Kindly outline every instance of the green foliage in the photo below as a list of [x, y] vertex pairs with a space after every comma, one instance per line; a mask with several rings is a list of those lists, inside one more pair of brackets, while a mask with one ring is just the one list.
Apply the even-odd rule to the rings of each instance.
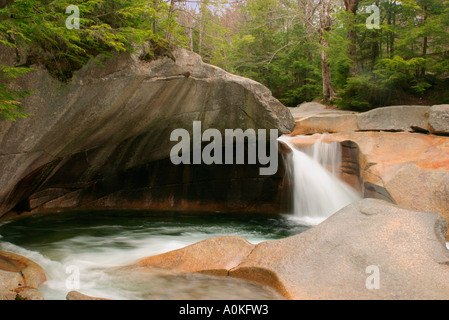
[[353, 77], [348, 78], [347, 82], [340, 92], [340, 100], [335, 103], [343, 109], [347, 109], [361, 111], [366, 111], [372, 108], [400, 103], [404, 96], [422, 96], [432, 85], [424, 78], [418, 76], [416, 70], [420, 70], [425, 63], [426, 60], [422, 58], [414, 58], [407, 60], [395, 55], [392, 59], [387, 58], [379, 61], [376, 66], [374, 71]]
[[[26, 50], [26, 57], [21, 57], [25, 62], [25, 68], [37, 63], [45, 66], [54, 76], [63, 81], [69, 80], [75, 71], [81, 68], [91, 59], [100, 54], [109, 55], [115, 52], [132, 52], [140, 45], [151, 41], [153, 48], [169, 48], [174, 45], [181, 44], [186, 40], [180, 34], [180, 28], [175, 19], [174, 15], [169, 14], [169, 5], [162, 0], [21, 0], [15, 0], [12, 4], [0, 9], [0, 44]], [[7, 85], [3, 84], [0, 88], [1, 116], [7, 119], [15, 118], [16, 113], [13, 111], [22, 109], [18, 100], [24, 96], [19, 92], [15, 92]], [[66, 13], [66, 8], [71, 5], [77, 5], [80, 11], [80, 29], [70, 29], [66, 27], [66, 21], [70, 15]], [[1, 80], [5, 81], [14, 76], [14, 69], [3, 69]], [[169, 41], [165, 38], [170, 35]]]
[[[332, 19], [332, 28], [325, 33], [329, 44], [328, 53], [333, 85], [339, 98], [334, 102], [342, 108], [362, 111], [398, 103], [413, 103], [417, 101], [442, 103], [446, 98], [441, 93], [436, 101], [435, 88], [443, 88], [449, 75], [449, 56], [447, 49], [449, 42], [449, 1], [433, 0], [382, 0], [376, 1], [380, 9], [380, 29], [367, 29], [366, 20], [372, 13], [363, 8], [373, 5], [373, 0], [364, 0], [359, 3], [359, 9], [355, 15], [335, 2], [331, 13]], [[212, 0], [207, 0], [209, 18], [214, 21], [213, 28], [204, 23], [205, 30], [210, 30], [216, 37], [204, 38], [202, 55], [206, 61], [219, 65], [227, 70], [256, 80], [269, 87], [276, 97], [287, 106], [295, 106], [299, 103], [322, 98], [321, 52], [320, 39], [317, 28], [319, 24], [320, 4], [319, 0], [248, 0], [232, 8], [232, 14], [239, 17], [237, 26], [230, 31], [220, 14], [215, 12]], [[306, 10], [314, 7], [318, 9], [308, 17]]]
[[20, 100], [32, 93], [30, 91], [16, 90], [11, 87], [14, 85], [14, 80], [30, 71], [30, 69], [21, 67], [8, 67], [0, 64], [0, 117], [6, 120], [10, 120], [15, 121], [19, 118], [25, 118], [31, 114], [29, 114], [24, 112], [24, 109], [21, 104]]
[[[209, 1], [204, 1], [202, 7], [203, 23], [195, 29], [194, 47], [202, 56], [205, 61], [223, 68], [228, 71], [253, 79], [269, 87], [280, 101], [289, 106], [294, 106], [306, 100], [311, 100], [321, 94], [321, 71], [319, 51], [318, 34], [308, 35], [304, 24], [300, 15], [294, 12], [298, 10], [294, 1], [266, 0], [254, 0], [244, 2], [236, 7], [227, 10], [233, 10], [230, 15], [239, 17], [238, 22], [230, 25], [226, 20], [226, 15], [217, 8], [216, 4]], [[200, 30], [202, 35], [201, 51], [199, 47], [199, 40]]]
[[370, 109], [370, 108], [376, 98], [378, 106], [382, 105], [381, 97], [385, 96], [386, 92], [381, 88], [377, 87], [374, 83], [372, 77], [365, 75], [348, 78], [346, 85], [340, 90], [340, 99], [335, 102], [342, 109], [352, 110], [359, 111], [365, 111]]
[[[339, 100], [335, 102], [342, 108], [362, 111], [377, 107], [395, 104], [403, 104], [420, 100], [431, 103], [444, 103], [443, 99], [428, 99], [431, 92], [442, 84], [449, 75], [449, 63], [447, 52], [449, 24], [448, 16], [449, 2], [437, 0], [410, 0], [400, 1], [385, 0], [379, 1], [381, 16], [381, 30], [369, 30], [362, 25], [368, 16], [361, 8], [356, 17], [356, 41], [357, 53], [355, 57], [348, 57], [348, 52], [344, 48], [344, 34], [347, 22], [342, 17], [343, 29], [333, 31], [334, 40], [331, 44], [331, 58], [334, 82], [339, 92]], [[346, 71], [351, 60], [358, 64], [359, 72], [352, 76]], [[373, 1], [363, 1], [362, 6], [371, 5]]]
[[[57, 0], [53, 1], [45, 0], [16, 0], [13, 5], [0, 10], [0, 16], [2, 21], [0, 25], [1, 39], [18, 46], [27, 46], [34, 49], [32, 52], [33, 58], [44, 62], [59, 78], [64, 79], [70, 78], [72, 72], [81, 67], [90, 59], [101, 53], [133, 51], [134, 45], [150, 41], [163, 46], [167, 43], [163, 42], [168, 26], [176, 26], [173, 16], [168, 22], [168, 5], [161, 0], [153, 1], [151, 6], [147, 0]], [[80, 29], [68, 29], [65, 24], [69, 16], [65, 10], [70, 5], [75, 5], [79, 7], [80, 13]], [[161, 21], [159, 28], [154, 30], [154, 21]]]

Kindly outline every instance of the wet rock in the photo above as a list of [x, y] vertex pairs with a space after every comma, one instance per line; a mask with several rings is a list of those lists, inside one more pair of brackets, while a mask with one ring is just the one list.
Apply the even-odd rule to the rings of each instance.
[[17, 293], [16, 300], [44, 300], [44, 296], [42, 294], [39, 290], [35, 288], [24, 287], [22, 288], [18, 288], [14, 291]]
[[123, 269], [130, 269], [130, 268], [151, 270], [152, 269], [161, 269], [179, 273], [195, 273], [197, 272], [218, 275], [227, 275], [228, 270], [232, 269], [241, 263], [250, 253], [254, 249], [254, 245], [239, 237], [231, 236], [224, 236], [205, 240], [187, 247], [156, 256], [145, 258]]
[[37, 289], [40, 285], [46, 281], [46, 276], [44, 270], [36, 263], [22, 256], [8, 252], [0, 251], [0, 299], [12, 300], [16, 299], [29, 300], [41, 300], [44, 298]]

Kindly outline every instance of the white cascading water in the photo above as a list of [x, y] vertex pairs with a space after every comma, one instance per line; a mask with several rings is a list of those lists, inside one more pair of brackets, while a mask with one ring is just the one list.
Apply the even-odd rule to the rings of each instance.
[[291, 218], [295, 220], [299, 223], [311, 226], [319, 224], [336, 212], [348, 205], [360, 199], [360, 195], [351, 187], [338, 178], [341, 162], [341, 145], [338, 143], [323, 143], [324, 135], [311, 147], [305, 147], [300, 150], [289, 141], [295, 137], [282, 136], [279, 140], [288, 146], [292, 151], [291, 160], [287, 164], [288, 172], [293, 183], [293, 207], [294, 211]]
[[[232, 224], [230, 226], [200, 225], [189, 224], [185, 225], [170, 222], [165, 226], [156, 219], [154, 225], [148, 221], [141, 225], [122, 225], [120, 217], [119, 223], [110, 225], [101, 223], [92, 225], [77, 222], [76, 227], [90, 232], [71, 236], [66, 239], [56, 240], [51, 239], [58, 231], [50, 228], [48, 243], [38, 243], [27, 248], [6, 241], [0, 233], [0, 250], [15, 253], [28, 258], [37, 263], [45, 270], [47, 281], [38, 288], [47, 300], [65, 300], [68, 292], [75, 290], [91, 296], [119, 300], [200, 299], [209, 298], [213, 300], [232, 299], [252, 300], [272, 298], [271, 292], [267, 292], [251, 285], [244, 286], [239, 282], [222, 282], [218, 278], [205, 276], [182, 276], [178, 278], [172, 278], [149, 272], [140, 273], [134, 270], [132, 272], [114, 273], [113, 269], [130, 264], [142, 258], [179, 249], [209, 238], [232, 234], [241, 236], [255, 244], [269, 240], [259, 233], [252, 230], [248, 233]], [[72, 270], [78, 270], [80, 279], [79, 286], [75, 288], [71, 276], [76, 274]], [[26, 233], [32, 235], [39, 234], [42, 229], [38, 228]], [[36, 228], [36, 224], [32, 223], [27, 227]], [[8, 225], [9, 221], [0, 225]], [[66, 232], [72, 228], [65, 228]], [[145, 217], [140, 218], [145, 222]]]

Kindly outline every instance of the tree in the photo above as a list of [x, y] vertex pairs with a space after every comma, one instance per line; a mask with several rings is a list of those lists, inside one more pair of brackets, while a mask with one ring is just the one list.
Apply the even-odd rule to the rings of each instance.
[[334, 88], [332, 84], [331, 72], [329, 62], [329, 55], [328, 53], [329, 43], [327, 39], [327, 32], [331, 29], [330, 4], [330, 0], [322, 0], [322, 6], [320, 16], [320, 42], [322, 47], [321, 50], [322, 77], [323, 79], [323, 101], [326, 103], [333, 101], [336, 97], [336, 93]]
[[10, 120], [15, 121], [20, 118], [27, 118], [30, 114], [26, 113], [24, 108], [20, 100], [31, 94], [31, 91], [19, 90], [13, 88], [14, 81], [19, 77], [22, 76], [30, 71], [30, 68], [16, 67], [10, 67], [0, 64], [0, 117], [5, 120]]
[[353, 76], [359, 74], [360, 70], [358, 65], [357, 54], [357, 48], [356, 44], [357, 40], [357, 33], [355, 27], [356, 21], [356, 16], [359, 4], [363, 0], [344, 0], [345, 10], [348, 14], [348, 23], [347, 30], [348, 54], [352, 62], [350, 69], [350, 75]]

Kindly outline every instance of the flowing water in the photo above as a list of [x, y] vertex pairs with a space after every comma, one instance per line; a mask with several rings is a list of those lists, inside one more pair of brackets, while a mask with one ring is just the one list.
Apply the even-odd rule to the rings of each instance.
[[[181, 248], [205, 239], [225, 235], [240, 236], [255, 244], [267, 240], [280, 239], [303, 232], [309, 228], [291, 222], [283, 216], [253, 216], [242, 214], [179, 214], [171, 212], [77, 212], [39, 215], [20, 218], [0, 225], [0, 250], [12, 252], [22, 255], [34, 261], [43, 267], [49, 280], [39, 288], [46, 299], [53, 300], [65, 299], [68, 292], [74, 289], [90, 296], [126, 300], [149, 299], [153, 300], [184, 299], [232, 299], [259, 300], [280, 298], [273, 291], [252, 283], [246, 283], [236, 279], [198, 275], [173, 276], [169, 274], [147, 273], [110, 273], [111, 268], [118, 267], [132, 263], [139, 259]], [[79, 287], [72, 288], [71, 276], [75, 275], [74, 270], [80, 275]]]
[[291, 147], [292, 153], [288, 160], [289, 177], [293, 182], [293, 214], [274, 216], [235, 214], [180, 214], [172, 212], [140, 212], [134, 211], [78, 212], [38, 215], [21, 218], [0, 224], [0, 250], [12, 252], [27, 257], [43, 267], [48, 279], [39, 289], [47, 300], [65, 299], [68, 292], [74, 290], [96, 297], [126, 300], [149, 299], [185, 299], [256, 300], [281, 298], [274, 291], [256, 284], [226, 277], [215, 277], [203, 275], [175, 275], [164, 273], [137, 273], [111, 272], [114, 268], [130, 264], [142, 258], [178, 249], [208, 238], [227, 235], [241, 236], [254, 244], [269, 240], [281, 239], [298, 234], [321, 222], [340, 209], [359, 198], [355, 191], [338, 179], [341, 151], [338, 144], [327, 144], [319, 141], [310, 148], [296, 149], [285, 136], [279, 140]]
[[293, 214], [292, 218], [305, 225], [316, 225], [320, 223], [336, 212], [348, 205], [360, 199], [360, 195], [348, 185], [339, 179], [339, 174], [341, 162], [341, 145], [338, 143], [323, 143], [324, 135], [323, 135], [316, 143], [309, 147], [303, 147], [299, 149], [293, 145], [291, 141], [295, 137], [289, 137], [283, 136], [278, 140], [289, 146], [292, 151], [291, 159], [287, 161], [287, 169], [293, 183]]

